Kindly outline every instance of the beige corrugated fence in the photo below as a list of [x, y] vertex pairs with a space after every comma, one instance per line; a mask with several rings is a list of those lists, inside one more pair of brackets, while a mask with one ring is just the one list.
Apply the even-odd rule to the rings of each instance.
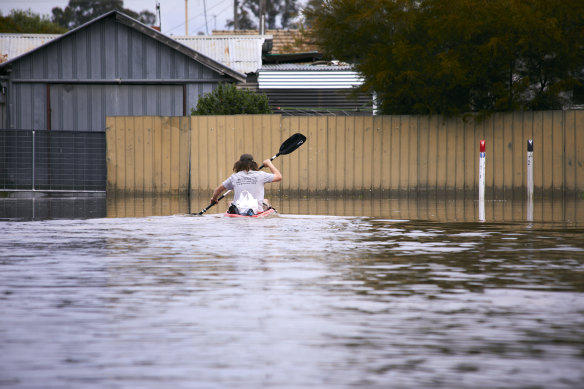
[[493, 199], [524, 196], [526, 183], [526, 144], [528, 139], [534, 139], [534, 183], [536, 195], [582, 195], [584, 188], [584, 110], [496, 114], [481, 122], [435, 116], [352, 116], [284, 117], [277, 115], [198, 116], [188, 117], [108, 117], [106, 126], [107, 148], [108, 191], [135, 193], [185, 193], [190, 189], [195, 192], [209, 192], [231, 174], [233, 163], [243, 153], [252, 153], [258, 162], [275, 154], [281, 143], [294, 133], [299, 132], [307, 136], [307, 143], [291, 154], [279, 157], [275, 162], [285, 180], [271, 186], [272, 190], [291, 195], [318, 194], [369, 194], [377, 195], [425, 193], [475, 195], [478, 183], [479, 140], [486, 139], [486, 197]]

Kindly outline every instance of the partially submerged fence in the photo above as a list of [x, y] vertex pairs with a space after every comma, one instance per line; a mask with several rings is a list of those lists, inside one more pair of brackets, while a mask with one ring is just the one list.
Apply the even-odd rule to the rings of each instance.
[[493, 199], [524, 195], [526, 182], [526, 141], [534, 139], [534, 177], [535, 195], [553, 195], [580, 194], [584, 192], [584, 111], [523, 112], [495, 115], [481, 122], [446, 119], [436, 116], [379, 116], [282, 117], [278, 115], [197, 116], [189, 117], [108, 117], [106, 127], [107, 144], [108, 190], [133, 193], [179, 193], [188, 191], [209, 192], [231, 174], [232, 163], [243, 153], [252, 153], [258, 161], [273, 155], [285, 139], [297, 131], [307, 135], [307, 143], [291, 154], [275, 160], [284, 177], [283, 182], [272, 185], [271, 189], [287, 194], [333, 194], [456, 193], [467, 197], [476, 195], [478, 180], [479, 140], [486, 139], [486, 199]]
[[0, 130], [0, 190], [81, 191], [106, 191], [106, 175], [105, 154], [106, 148], [105, 133], [99, 132], [55, 131], [41, 130]]

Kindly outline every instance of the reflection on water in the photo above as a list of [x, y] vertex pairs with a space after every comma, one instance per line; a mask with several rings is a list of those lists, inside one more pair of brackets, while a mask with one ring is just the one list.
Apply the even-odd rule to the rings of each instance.
[[[521, 222], [495, 223], [398, 220], [388, 218], [284, 215], [268, 219], [234, 220], [215, 215], [195, 216], [169, 216], [21, 222], [1, 222], [0, 253], [0, 388], [91, 388], [353, 388], [577, 388], [584, 382], [584, 229], [555, 223], [529, 224]], [[284, 207], [302, 202], [280, 203]]]
[[[388, 218], [404, 220], [426, 220], [450, 222], [472, 222], [476, 221], [495, 222], [561, 222], [570, 225], [584, 225], [584, 200], [571, 199], [555, 200], [536, 200], [529, 204], [526, 200], [486, 201], [481, 215], [481, 205], [477, 200], [467, 199], [453, 199], [429, 197], [369, 198], [306, 198], [272, 197], [271, 201], [274, 207], [282, 214], [346, 216], [364, 216]], [[209, 198], [201, 196], [153, 196], [87, 195], [83, 196], [43, 195], [36, 194], [25, 198], [0, 198], [0, 220], [85, 219], [107, 217], [136, 217], [159, 216], [196, 213], [209, 204]], [[206, 214], [220, 214], [224, 212], [227, 202], [225, 201], [210, 209]]]
[[[348, 216], [365, 216], [409, 220], [428, 220], [450, 222], [454, 221], [463, 222], [483, 221], [479, 219], [479, 204], [477, 200], [465, 199], [454, 200], [432, 197], [404, 197], [380, 199], [376, 198], [303, 198], [275, 197], [270, 199], [274, 207], [282, 214]], [[525, 221], [544, 222], [563, 222], [573, 225], [584, 225], [584, 200], [566, 199], [561, 201], [537, 200], [530, 204], [523, 200], [507, 201], [485, 201], [485, 221], [490, 222]], [[109, 196], [107, 200], [107, 217], [127, 217], [160, 216], [176, 214], [197, 213], [209, 204], [209, 197], [193, 196], [189, 202], [187, 197], [143, 197]], [[210, 209], [207, 214], [225, 213], [225, 202]]]
[[36, 220], [59, 219], [85, 219], [106, 217], [107, 213], [107, 205], [105, 193], [86, 194], [77, 193], [73, 194], [50, 194], [39, 192], [32, 192], [14, 193], [8, 194], [0, 192], [0, 195], [8, 196], [0, 198], [0, 221], [5, 220]]

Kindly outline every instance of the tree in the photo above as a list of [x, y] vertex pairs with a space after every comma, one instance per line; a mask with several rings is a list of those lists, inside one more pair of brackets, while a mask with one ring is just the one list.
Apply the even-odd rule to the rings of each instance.
[[73, 29], [103, 14], [113, 10], [118, 10], [133, 18], [147, 25], [154, 25], [156, 18], [155, 14], [145, 9], [139, 13], [123, 8], [123, 0], [69, 0], [69, 3], [65, 9], [58, 7], [52, 8], [52, 18], [53, 22], [67, 29]]
[[264, 114], [271, 113], [268, 103], [268, 98], [264, 93], [259, 94], [246, 90], [239, 90], [232, 84], [220, 84], [213, 92], [206, 94], [198, 100], [197, 109], [191, 109], [191, 115], [224, 115], [247, 114]]
[[20, 10], [12, 10], [7, 16], [3, 16], [0, 12], [0, 33], [31, 33], [54, 34], [58, 34], [66, 32], [67, 30], [56, 24], [52, 23], [47, 16], [43, 16], [33, 13], [30, 9], [26, 11]]
[[488, 112], [530, 109], [557, 109], [563, 106], [562, 92], [568, 91], [579, 82], [578, 77], [584, 67], [584, 4], [578, 0], [329, 0], [318, 6], [307, 7], [304, 14], [313, 31], [312, 38], [328, 56], [354, 63], [356, 67], [365, 77], [365, 89], [376, 91], [381, 101], [381, 112], [403, 114], [458, 114], [468, 112]]
[[[273, 29], [278, 28], [278, 17], [280, 21], [281, 28], [289, 28], [293, 26], [292, 21], [298, 14], [299, 10], [296, 0], [265, 0], [265, 18], [266, 28]], [[238, 29], [257, 29], [259, 24], [260, 14], [260, 0], [242, 0], [238, 5]], [[233, 20], [228, 20], [227, 26], [230, 27], [234, 26]], [[254, 22], [255, 19], [258, 23]]]

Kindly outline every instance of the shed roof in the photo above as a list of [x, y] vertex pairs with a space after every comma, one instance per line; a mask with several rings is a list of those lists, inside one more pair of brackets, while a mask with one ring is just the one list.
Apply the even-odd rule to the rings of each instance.
[[279, 64], [275, 65], [264, 65], [258, 72], [258, 84], [260, 89], [348, 89], [357, 87], [363, 84], [363, 78], [361, 74], [354, 70], [352, 66], [345, 64], [313, 64], [309, 65], [295, 64]]
[[273, 38], [268, 35], [233, 35], [205, 36], [197, 35], [195, 36], [172, 36], [173, 39], [226, 65], [242, 73], [255, 73], [262, 65], [262, 47], [265, 41]]
[[245, 82], [246, 76], [239, 72], [199, 52], [191, 48], [124, 14], [116, 10], [113, 10], [98, 17], [66, 33], [48, 41], [38, 46], [31, 50], [0, 64], [0, 69], [7, 68], [15, 61], [22, 57], [37, 51], [55, 42], [105, 18], [114, 18], [116, 22], [123, 24], [150, 37], [167, 46], [178, 51], [213, 70], [217, 73], [231, 77], [241, 82]]
[[6, 62], [51, 41], [61, 36], [63, 34], [34, 34], [12, 33], [2, 33], [0, 36], [0, 63]]

